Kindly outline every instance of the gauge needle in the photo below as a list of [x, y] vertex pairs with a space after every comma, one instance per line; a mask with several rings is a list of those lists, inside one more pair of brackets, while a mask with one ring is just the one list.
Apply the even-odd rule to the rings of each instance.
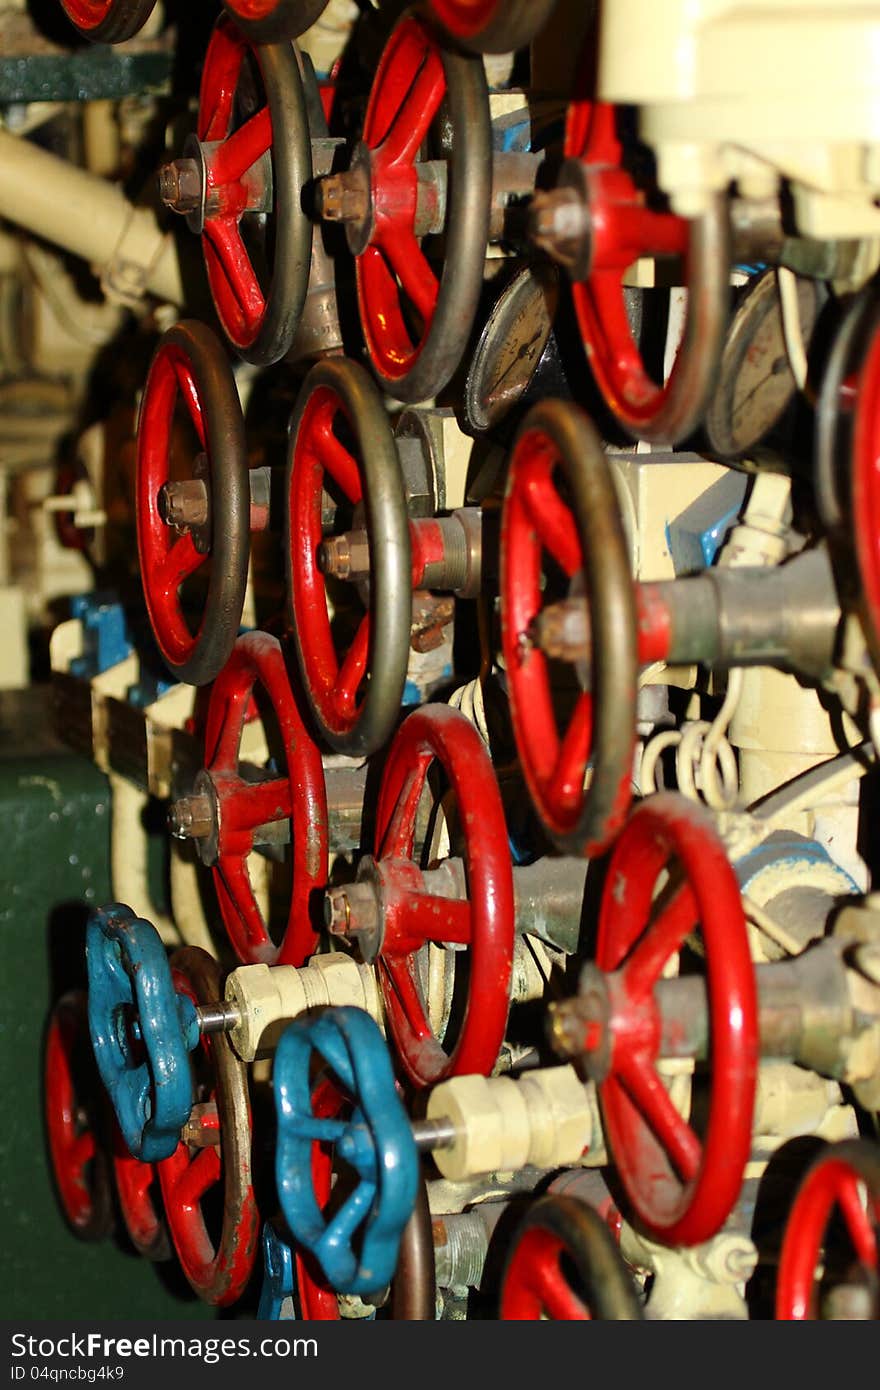
[[535, 344], [540, 341], [542, 334], [542, 330], [538, 330], [529, 341], [523, 344], [503, 372], [497, 379], [494, 385], [493, 396], [497, 391], [501, 384], [522, 359], [528, 356]]
[[773, 377], [778, 375], [788, 367], [788, 359], [784, 355], [779, 357], [774, 361], [770, 373], [759, 381], [742, 399], [733, 410], [732, 417], [735, 421], [741, 414], [744, 409], [757, 393]]

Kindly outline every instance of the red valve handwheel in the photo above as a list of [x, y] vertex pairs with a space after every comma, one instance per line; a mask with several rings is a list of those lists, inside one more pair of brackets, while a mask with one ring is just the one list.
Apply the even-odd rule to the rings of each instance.
[[[608, 846], [623, 822], [630, 800], [636, 714], [637, 668], [636, 608], [625, 537], [612, 476], [595, 429], [579, 407], [547, 400], [531, 410], [520, 428], [510, 460], [501, 534], [501, 602], [502, 636], [514, 728], [523, 772], [533, 802], [548, 832], [565, 852], [595, 855]], [[531, 638], [532, 626], [548, 598], [541, 582], [547, 556], [569, 581], [584, 579], [590, 618], [592, 653], [589, 687], [578, 695], [563, 736], [559, 735], [549, 660]]]
[[[468, 340], [483, 283], [483, 269], [489, 233], [492, 156], [487, 86], [481, 59], [442, 47], [431, 28], [410, 15], [398, 22], [382, 54], [369, 99], [358, 156], [366, 163], [371, 192], [366, 242], [357, 254], [356, 269], [361, 322], [371, 363], [383, 387], [397, 399], [415, 403], [435, 396], [451, 378]], [[416, 166], [420, 151], [444, 102], [452, 155], [445, 153], [450, 167], [442, 271], [439, 276], [414, 230], [420, 184]]]
[[[202, 1035], [200, 1050], [209, 1072], [209, 1100], [200, 1115], [201, 1132], [219, 1132], [219, 1143], [189, 1144], [183, 1137], [174, 1154], [157, 1165], [169, 1229], [185, 1276], [196, 1293], [211, 1305], [227, 1306], [239, 1300], [248, 1282], [256, 1258], [260, 1223], [251, 1176], [251, 1122], [247, 1067], [234, 1053], [224, 1034]], [[196, 1004], [212, 1003], [223, 996], [223, 973], [218, 963], [201, 948], [187, 947], [175, 952], [170, 961], [176, 989], [187, 992]], [[204, 1204], [221, 1183], [223, 1193], [221, 1237], [216, 1243], [206, 1224]]]
[[[314, 898], [319, 898], [327, 877], [327, 803], [321, 755], [305, 727], [287, 673], [283, 652], [277, 638], [255, 631], [238, 638], [228, 662], [213, 687], [207, 715], [206, 738], [206, 769], [209, 795], [216, 797], [219, 821], [214, 872], [215, 887], [227, 932], [239, 959], [245, 963], [302, 965], [317, 946]], [[274, 945], [253, 892], [247, 865], [257, 827], [281, 820], [291, 820], [293, 885], [286, 929], [280, 946]], [[239, 747], [254, 687], [260, 687], [268, 697], [277, 720], [286, 758], [286, 771], [268, 781], [251, 784], [238, 775]]]
[[88, 1027], [85, 992], [76, 989], [63, 996], [54, 1007], [46, 1034], [44, 1065], [44, 1110], [49, 1152], [57, 1193], [65, 1216], [74, 1234], [85, 1240], [100, 1240], [110, 1234], [114, 1224], [109, 1172], [99, 1130], [103, 1090], [92, 1053]]
[[[137, 442], [137, 527], [139, 556], [146, 604], [155, 638], [165, 662], [180, 680], [199, 686], [214, 679], [227, 659], [238, 632], [245, 595], [250, 541], [250, 499], [243, 418], [233, 376], [220, 342], [206, 326], [194, 321], [180, 321], [163, 336], [152, 360], [140, 408]], [[178, 527], [166, 523], [163, 516], [163, 488], [182, 479], [174, 476], [174, 415], [178, 397], [188, 412], [206, 468], [205, 482], [209, 485], [208, 520], [202, 527]], [[183, 586], [210, 560], [210, 577], [198, 628], [194, 634], [184, 607]]]
[[[728, 312], [730, 259], [727, 214], [723, 198], [717, 197], [704, 215], [690, 223], [670, 213], [654, 211], [623, 165], [623, 150], [616, 131], [616, 108], [606, 103], [578, 99], [568, 109], [565, 155], [582, 166], [565, 166], [563, 184], [571, 177], [586, 199], [590, 225], [590, 269], [585, 279], [573, 282], [573, 295], [583, 340], [596, 384], [619, 425], [635, 439], [674, 444], [689, 436], [700, 423], [715, 384]], [[687, 267], [688, 303], [684, 336], [667, 382], [660, 387], [648, 373], [627, 316], [623, 282], [624, 273], [640, 256], [684, 255]]]
[[503, 1277], [500, 1312], [501, 1320], [538, 1320], [544, 1317], [553, 1320], [639, 1320], [644, 1317], [630, 1273], [602, 1216], [590, 1206], [570, 1196], [546, 1195], [531, 1205], [516, 1234]]
[[[292, 612], [292, 629], [306, 693], [322, 736], [337, 752], [368, 755], [385, 745], [398, 719], [409, 657], [412, 604], [410, 543], [404, 487], [395, 441], [380, 394], [365, 369], [346, 359], [316, 364], [304, 382], [291, 422], [288, 473], [288, 581]], [[349, 515], [362, 513], [370, 540], [369, 607], [359, 618], [353, 634], [339, 652], [328, 610], [326, 578], [319, 568], [319, 548], [324, 537], [323, 500], [330, 493]]]
[[96, 43], [118, 43], [129, 39], [143, 27], [153, 10], [157, 0], [61, 0], [62, 7], [68, 18], [83, 36]]
[[862, 591], [860, 602], [866, 638], [875, 666], [880, 667], [880, 331], [875, 331], [857, 379], [852, 466], [852, 520]]
[[[385, 937], [377, 960], [389, 1027], [408, 1078], [419, 1087], [429, 1086], [454, 1075], [490, 1073], [498, 1057], [508, 1017], [514, 938], [513, 875], [503, 808], [492, 763], [479, 734], [463, 715], [446, 705], [426, 705], [406, 718], [390, 748], [380, 789], [376, 827], [376, 868], [381, 878]], [[434, 759], [441, 763], [457, 801], [459, 822], [463, 832], [469, 899], [451, 900], [419, 891], [417, 866], [412, 862], [418, 804]], [[449, 1055], [431, 1031], [421, 992], [415, 953], [427, 942], [468, 945], [468, 991], [457, 1041]]]
[[859, 402], [858, 382], [867, 352], [880, 326], [880, 300], [876, 283], [872, 280], [860, 291], [847, 299], [823, 365], [816, 404], [816, 424], [814, 440], [814, 487], [820, 520], [829, 531], [847, 534], [851, 524], [852, 504], [854, 438]]
[[285, 39], [295, 39], [305, 32], [319, 17], [328, 4], [328, 0], [222, 0], [225, 6], [241, 29], [255, 42], [270, 42]]
[[116, 1194], [128, 1237], [139, 1255], [155, 1263], [171, 1259], [173, 1252], [161, 1206], [153, 1197], [159, 1180], [156, 1165], [135, 1159], [129, 1152], [117, 1125], [113, 1125], [112, 1157]]
[[880, 1318], [880, 1147], [866, 1141], [845, 1141], [826, 1148], [813, 1165], [798, 1191], [788, 1219], [780, 1257], [776, 1299], [776, 1318], [784, 1320], [805, 1320], [818, 1318], [818, 1277], [823, 1261], [822, 1252], [827, 1229], [836, 1208], [841, 1214], [858, 1262], [868, 1277], [873, 1294], [874, 1316]]
[[[596, 964], [601, 971], [616, 972], [611, 1006], [609, 1071], [599, 1090], [608, 1147], [640, 1225], [653, 1238], [669, 1245], [692, 1245], [709, 1239], [722, 1227], [738, 1197], [750, 1151], [759, 1048], [756, 985], [738, 882], [708, 812], [674, 793], [660, 793], [642, 802], [630, 817], [611, 858], [599, 917]], [[703, 1139], [676, 1110], [656, 1068], [660, 1033], [654, 990], [665, 966], [699, 924], [702, 931], [708, 989], [711, 1060], [711, 1090]], [[672, 898], [652, 917], [654, 892], [658, 879], [674, 860], [679, 862], [685, 877]]]
[[[227, 16], [221, 16], [212, 34], [202, 72], [197, 130], [200, 159], [204, 160], [204, 207], [192, 224], [202, 231], [206, 267], [214, 304], [224, 332], [242, 357], [257, 365], [270, 365], [283, 357], [292, 344], [308, 291], [312, 225], [302, 206], [302, 190], [312, 177], [311, 140], [302, 81], [295, 51], [289, 42], [253, 45]], [[253, 108], [242, 124], [238, 123], [242, 103]], [[253, 97], [255, 82], [262, 84], [263, 94]], [[267, 236], [266, 218], [274, 231]]]
[[481, 53], [498, 53], [513, 52], [528, 45], [543, 26], [555, 5], [557, 0], [427, 0], [427, 9], [443, 26], [449, 34], [467, 47]]

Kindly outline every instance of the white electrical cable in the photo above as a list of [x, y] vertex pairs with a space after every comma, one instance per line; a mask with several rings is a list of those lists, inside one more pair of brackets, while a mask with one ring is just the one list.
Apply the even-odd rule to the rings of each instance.
[[864, 775], [877, 765], [877, 754], [872, 743], [865, 742], [836, 757], [809, 769], [769, 795], [752, 804], [747, 810], [763, 823], [788, 822], [792, 815], [813, 808], [835, 790]]
[[657, 768], [661, 755], [670, 748], [676, 748], [675, 768], [678, 790], [692, 801], [702, 801], [713, 810], [724, 811], [734, 808], [739, 792], [739, 775], [735, 752], [726, 735], [742, 693], [743, 673], [740, 667], [729, 672], [727, 691], [721, 708], [713, 721], [687, 721], [680, 730], [663, 730], [647, 741], [642, 754], [639, 782], [643, 795], [658, 791]]
[[476, 728], [486, 745], [490, 745], [490, 737], [486, 717], [482, 682], [479, 677], [459, 688], [451, 695], [448, 702], [450, 706], [459, 710]]

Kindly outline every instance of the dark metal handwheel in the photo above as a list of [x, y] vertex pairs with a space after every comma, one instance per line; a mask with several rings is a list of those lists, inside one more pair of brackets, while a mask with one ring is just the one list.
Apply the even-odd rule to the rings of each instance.
[[328, 4], [328, 0], [222, 0], [225, 6], [241, 29], [254, 42], [264, 43], [297, 38], [316, 22]]
[[[214, 679], [227, 661], [238, 632], [245, 595], [250, 544], [250, 500], [243, 418], [234, 379], [220, 342], [206, 326], [194, 321], [181, 321], [163, 336], [153, 359], [144, 392], [138, 426], [137, 483], [137, 521], [138, 547], [145, 599], [153, 631], [164, 661], [180, 680], [200, 686]], [[168, 524], [167, 487], [172, 481], [172, 425], [178, 396], [188, 410], [207, 469], [209, 484], [208, 519], [200, 526]], [[197, 630], [194, 634], [180, 597], [184, 584], [211, 558], [209, 586]]]
[[[302, 205], [302, 190], [312, 177], [311, 138], [302, 78], [295, 49], [289, 42], [253, 45], [226, 14], [216, 24], [202, 71], [196, 140], [189, 144], [190, 157], [196, 162], [202, 192], [199, 206], [189, 216], [190, 227], [201, 232], [210, 289], [224, 332], [243, 358], [256, 365], [272, 365], [290, 349], [305, 304], [311, 261], [312, 225]], [[252, 60], [256, 65], [263, 90], [243, 122], [239, 113], [251, 94], [247, 68]], [[187, 171], [189, 160], [176, 161], [177, 170]], [[254, 244], [252, 234], [262, 236], [262, 249]]]
[[554, 1320], [640, 1320], [644, 1317], [631, 1275], [603, 1218], [591, 1207], [572, 1197], [547, 1195], [533, 1204], [519, 1227], [503, 1278], [500, 1315], [502, 1320], [538, 1320], [544, 1317]]
[[156, 0], [61, 0], [62, 7], [69, 20], [83, 36], [96, 43], [120, 43], [132, 37], [143, 27], [155, 7]]
[[443, 26], [448, 33], [465, 47], [479, 53], [497, 53], [514, 52], [528, 45], [545, 24], [557, 0], [427, 0], [427, 9]]
[[[356, 755], [373, 753], [387, 741], [399, 716], [408, 662], [412, 609], [411, 550], [404, 489], [396, 446], [380, 394], [368, 374], [358, 365], [345, 359], [318, 363], [307, 376], [291, 420], [288, 462], [287, 560], [293, 634], [306, 694], [323, 737], [337, 752]], [[326, 580], [318, 565], [318, 552], [325, 534], [322, 519], [324, 489], [333, 490], [350, 509], [362, 509], [370, 548], [369, 605], [344, 653], [337, 651], [328, 614]], [[353, 438], [353, 452], [334, 431], [340, 424]]]
[[[638, 657], [635, 596], [618, 502], [610, 468], [593, 425], [578, 407], [550, 399], [531, 409], [519, 430], [511, 459], [502, 523], [501, 586], [502, 637], [514, 727], [522, 768], [533, 802], [548, 832], [564, 852], [595, 855], [608, 846], [622, 825], [631, 797], [631, 771], [635, 734]], [[583, 582], [589, 614], [592, 646], [588, 689], [581, 689], [564, 732], [560, 734], [549, 660], [533, 638], [534, 625], [548, 598], [542, 584], [548, 555], [574, 588]]]
[[[437, 395], [453, 374], [467, 342], [479, 301], [489, 229], [492, 174], [491, 130], [485, 73], [480, 59], [441, 45], [430, 26], [407, 14], [396, 27], [384, 50], [374, 82], [354, 163], [367, 169], [371, 215], [355, 252], [361, 322], [372, 367], [386, 391], [400, 401], [415, 403]], [[447, 145], [448, 187], [442, 267], [437, 274], [414, 233], [417, 171], [421, 147], [442, 107]]]
[[[209, 1304], [227, 1306], [239, 1300], [246, 1287], [256, 1259], [260, 1221], [252, 1183], [251, 1160], [251, 1120], [247, 1067], [235, 1054], [226, 1035], [216, 1034], [201, 1038], [201, 1048], [211, 1075], [211, 1100], [196, 1110], [174, 1153], [157, 1167], [168, 1224], [184, 1273], [196, 1293]], [[200, 947], [185, 947], [175, 952], [169, 964], [195, 1003], [206, 1004], [222, 997], [223, 973], [218, 963]], [[222, 1189], [222, 1230], [216, 1242], [208, 1227], [205, 1211], [218, 1206], [213, 1189]], [[219, 1144], [209, 1141], [219, 1132]]]

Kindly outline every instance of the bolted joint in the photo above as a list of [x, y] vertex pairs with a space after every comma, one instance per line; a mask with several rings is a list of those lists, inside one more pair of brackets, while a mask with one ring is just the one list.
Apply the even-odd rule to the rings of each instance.
[[326, 221], [337, 222], [344, 226], [349, 250], [353, 256], [360, 256], [370, 243], [374, 229], [372, 153], [361, 141], [354, 149], [350, 167], [347, 171], [329, 175], [318, 180], [315, 191], [315, 204], [318, 215]]
[[325, 925], [332, 934], [347, 936], [377, 929], [379, 917], [379, 905], [377, 892], [370, 883], [354, 883], [342, 888], [329, 890], [325, 896]]
[[609, 1073], [611, 1065], [611, 1036], [610, 1017], [611, 1009], [606, 976], [595, 967], [587, 964], [581, 973], [578, 996], [550, 1006], [548, 1021], [549, 1041], [557, 1054], [567, 1059], [578, 1060], [589, 1078], [597, 1082], [603, 1081]]
[[328, 890], [324, 900], [324, 918], [326, 927], [331, 934], [357, 944], [362, 958], [367, 963], [374, 961], [379, 954], [384, 933], [384, 919], [378, 884], [368, 878], [345, 886]]
[[161, 167], [158, 176], [158, 189], [161, 202], [173, 212], [183, 215], [196, 211], [200, 207], [202, 199], [202, 181], [200, 162], [193, 158], [180, 158]]
[[319, 547], [317, 557], [318, 568], [322, 574], [344, 580], [356, 581], [370, 575], [370, 549], [368, 533], [362, 529], [354, 531], [325, 539]]
[[197, 478], [181, 482], [170, 482], [163, 485], [158, 493], [158, 508], [161, 519], [167, 525], [183, 531], [206, 526], [209, 518], [209, 495], [206, 481]]
[[529, 641], [552, 659], [575, 663], [589, 660], [591, 635], [588, 609], [585, 599], [572, 597], [548, 606], [533, 620], [528, 633]]
[[579, 191], [572, 187], [560, 187], [549, 191], [537, 193], [532, 200], [529, 213], [528, 230], [530, 238], [536, 246], [565, 268], [577, 279], [585, 279], [589, 269], [592, 225], [589, 206]]
[[316, 209], [323, 220], [343, 223], [362, 223], [368, 218], [370, 207], [369, 188], [357, 169], [326, 176], [318, 181], [316, 189]]
[[423, 654], [439, 649], [450, 636], [447, 629], [454, 620], [455, 614], [455, 601], [452, 597], [438, 596], [419, 589], [413, 596], [413, 604], [410, 645], [413, 651]]
[[219, 1147], [222, 1141], [217, 1107], [215, 1102], [197, 1102], [193, 1107], [188, 1119], [181, 1131], [181, 1141], [197, 1148]]
[[182, 798], [171, 804], [168, 814], [168, 827], [172, 836], [179, 839], [204, 839], [209, 837], [214, 829], [213, 804], [207, 795], [193, 795]]

